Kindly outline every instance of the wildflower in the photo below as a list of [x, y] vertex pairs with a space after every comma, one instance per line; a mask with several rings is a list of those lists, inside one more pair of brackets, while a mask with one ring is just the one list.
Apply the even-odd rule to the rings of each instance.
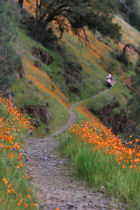
[[26, 179], [28, 180], [30, 178], [27, 174]]
[[11, 191], [9, 188], [7, 191], [10, 195]]
[[11, 157], [12, 159], [16, 156], [15, 155], [14, 153], [11, 153]]
[[18, 169], [19, 167], [19, 165], [15, 166], [14, 168]]
[[31, 206], [31, 208], [36, 206], [36, 204], [34, 202]]
[[8, 182], [5, 177], [4, 179], [3, 177], [2, 181], [6, 184], [8, 184]]
[[9, 183], [8, 188], [11, 188], [11, 184], [10, 185]]
[[17, 206], [20, 206], [21, 204], [20, 200], [18, 203], [17, 201]]
[[31, 197], [32, 196], [28, 194], [27, 197], [27, 199], [30, 199]]
[[28, 207], [28, 204], [26, 203], [24, 203], [24, 207]]
[[[106, 128], [105, 126], [98, 121], [97, 121], [92, 117], [87, 114], [87, 116], [93, 122], [83, 122], [80, 124], [74, 124], [71, 128], [71, 133], [74, 133], [80, 137], [82, 142], [86, 142], [94, 146], [95, 149], [91, 148], [92, 153], [95, 150], [99, 152], [110, 155], [115, 155], [116, 162], [123, 168], [125, 168], [125, 164], [127, 164], [129, 168], [134, 168], [138, 169], [139, 166], [138, 166], [140, 154], [138, 151], [140, 147], [135, 147], [131, 148], [129, 147], [125, 147], [120, 138], [111, 133], [111, 129]], [[130, 140], [129, 145], [131, 145], [134, 143]], [[134, 164], [135, 162], [135, 167], [131, 167], [133, 166], [130, 164]], [[139, 142], [138, 138], [136, 141]]]
[[125, 168], [125, 165], [122, 165], [122, 168]]
[[139, 141], [139, 139], [136, 139], [135, 142], [138, 143]]
[[11, 191], [14, 192], [15, 192], [14, 188], [12, 188]]
[[20, 163], [20, 167], [23, 167], [23, 163]]

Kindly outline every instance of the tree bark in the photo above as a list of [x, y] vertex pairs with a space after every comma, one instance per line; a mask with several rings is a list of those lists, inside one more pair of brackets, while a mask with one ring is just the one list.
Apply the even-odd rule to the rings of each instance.
[[38, 0], [36, 0], [36, 20], [38, 20], [38, 14], [39, 4]]
[[125, 57], [126, 53], [126, 49], [129, 48], [133, 49], [140, 57], [140, 52], [136, 47], [131, 44], [126, 44], [123, 49], [123, 54]]
[[18, 0], [18, 4], [22, 9], [23, 5], [23, 1], [25, 0]]

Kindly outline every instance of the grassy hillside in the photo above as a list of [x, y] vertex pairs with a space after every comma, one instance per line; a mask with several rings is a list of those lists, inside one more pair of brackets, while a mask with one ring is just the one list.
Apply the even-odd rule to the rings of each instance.
[[19, 32], [18, 40], [17, 40], [16, 44], [16, 48], [19, 54], [21, 55], [26, 77], [25, 79], [20, 79], [16, 81], [12, 88], [13, 99], [14, 105], [15, 103], [18, 108], [22, 108], [26, 105], [39, 105], [47, 103], [49, 104], [48, 109], [51, 115], [51, 119], [48, 125], [46, 125], [40, 122], [40, 126], [33, 132], [37, 136], [42, 136], [50, 135], [55, 131], [62, 127], [68, 120], [69, 116], [68, 111], [69, 104], [67, 99], [61, 91], [59, 87], [55, 85], [55, 84], [52, 80], [46, 73], [46, 69], [49, 68], [45, 65], [46, 64], [42, 65], [42, 69], [37, 68], [34, 64], [35, 59], [31, 54], [31, 50], [33, 46], [37, 46], [43, 48], [43, 46], [35, 42], [28, 36], [24, 33], [23, 32]]
[[[135, 147], [135, 149], [132, 147], [125, 147], [122, 143], [121, 139], [111, 134], [111, 130], [106, 128], [102, 123], [94, 118], [89, 112], [85, 112], [91, 122], [83, 121], [77, 124], [75, 124], [71, 127], [70, 132], [63, 133], [59, 140], [59, 149], [64, 157], [69, 159], [73, 170], [73, 175], [78, 179], [86, 181], [89, 186], [99, 190], [103, 189], [103, 192], [115, 198], [119, 198], [121, 202], [125, 203], [125, 209], [140, 209], [140, 201], [139, 203], [140, 196], [139, 183], [140, 185], [139, 166], [139, 147]], [[131, 141], [127, 144], [131, 145]], [[136, 142], [140, 141], [137, 138]]]
[[0, 98], [0, 117], [1, 115], [0, 122], [0, 157], [1, 155], [0, 164], [0, 172], [1, 170], [0, 177], [0, 209], [6, 210], [23, 209], [31, 208], [36, 209], [35, 199], [33, 193], [33, 189], [30, 183], [30, 178], [25, 169], [24, 164], [29, 157], [22, 154], [22, 152], [25, 147], [24, 137], [28, 135], [28, 130], [32, 128], [31, 124], [28, 118], [17, 111], [17, 109], [6, 99]]
[[[36, 135], [44, 136], [49, 135], [64, 125], [67, 121], [69, 116], [68, 113], [68, 108], [70, 104], [81, 99], [87, 98], [86, 102], [86, 106], [95, 113], [100, 112], [105, 105], [112, 104], [115, 100], [120, 105], [111, 113], [119, 113], [121, 109], [125, 108], [128, 102], [131, 97], [131, 93], [130, 89], [131, 85], [131, 77], [135, 76], [134, 68], [138, 57], [136, 53], [132, 49], [128, 49], [127, 52], [130, 60], [133, 61], [133, 65], [126, 65], [116, 59], [116, 53], [121, 53], [125, 44], [130, 43], [138, 47], [140, 39], [140, 33], [134, 28], [128, 24], [120, 17], [116, 16], [113, 22], [117, 22], [122, 28], [122, 37], [121, 42], [115, 43], [111, 40], [109, 38], [103, 37], [98, 33], [94, 34], [88, 30], [87, 32], [89, 43], [86, 44], [80, 40], [71, 33], [65, 33], [62, 39], [51, 47], [46, 48], [32, 39], [27, 33], [28, 33], [23, 25], [18, 34], [18, 38], [15, 44], [17, 51], [21, 56], [26, 74], [26, 78], [16, 82], [12, 89], [13, 91], [13, 102], [20, 108], [27, 104], [32, 104], [36, 105], [48, 103], [49, 105], [48, 110], [51, 115], [51, 119], [47, 126], [41, 122], [39, 127], [37, 129]], [[106, 88], [105, 74], [108, 70], [111, 71], [117, 82], [116, 86], [107, 94], [102, 96], [95, 100], [88, 100], [91, 96], [95, 95]], [[47, 65], [42, 62], [36, 57], [32, 55], [32, 47], [36, 47], [47, 51], [53, 58], [53, 62], [49, 65]], [[72, 75], [73, 69], [69, 70], [69, 73], [67, 70], [71, 63], [75, 65], [80, 65], [81, 69], [78, 76]], [[26, 1], [24, 7], [33, 12]], [[35, 66], [37, 62], [41, 63], [40, 67]]]
[[[22, 115], [16, 110], [27, 111], [31, 121], [35, 126], [32, 137], [43, 137], [50, 136], [65, 125], [69, 119], [69, 109], [72, 104], [80, 100], [85, 99], [83, 103], [79, 104], [75, 109], [78, 117], [70, 130], [60, 136], [59, 148], [63, 155], [70, 160], [76, 176], [80, 179], [86, 181], [90, 186], [98, 189], [102, 186], [103, 192], [106, 191], [112, 196], [119, 198], [121, 202], [125, 203], [129, 209], [139, 209], [140, 205], [139, 199], [140, 195], [139, 187], [140, 181], [139, 177], [140, 167], [139, 140], [129, 134], [121, 139], [121, 135], [117, 131], [117, 135], [113, 134], [113, 120], [106, 126], [111, 126], [112, 130], [105, 126], [98, 118], [105, 122], [103, 117], [110, 117], [115, 121], [114, 126], [116, 127], [121, 124], [120, 118], [124, 113], [129, 114], [128, 103], [132, 96], [132, 80], [135, 75], [135, 68], [138, 57], [137, 53], [132, 49], [127, 49], [127, 61], [132, 61], [127, 63], [122, 59], [118, 59], [125, 45], [129, 43], [138, 48], [140, 39], [140, 33], [128, 24], [121, 17], [117, 16], [113, 20], [122, 26], [122, 38], [120, 42], [116, 43], [111, 40], [107, 37], [103, 37], [100, 33], [86, 30], [89, 42], [82, 42], [70, 32], [63, 35], [62, 39], [44, 46], [30, 37], [25, 22], [20, 24], [17, 40], [13, 44], [17, 52], [21, 57], [23, 66], [25, 73], [25, 78], [17, 78], [11, 89], [11, 95], [12, 103], [17, 106], [17, 109], [12, 107], [11, 103], [1, 100], [2, 106], [0, 112], [2, 117], [0, 120], [2, 127], [0, 135], [2, 140], [1, 149], [1, 183], [2, 187], [0, 192], [2, 205], [7, 205], [2, 209], [13, 209], [18, 206], [27, 207], [35, 207], [35, 200], [32, 194], [29, 194], [28, 181], [29, 177], [24, 170], [22, 159], [30, 157], [21, 157], [20, 148], [23, 142], [23, 138], [28, 128], [32, 129], [26, 115]], [[105, 75], [106, 76], [107, 71], [111, 71], [113, 77], [116, 81], [115, 86], [108, 91], [96, 97], [92, 97], [99, 93], [107, 88]], [[45, 122], [36, 116], [30, 108], [32, 107], [43, 115], [48, 113], [48, 121]], [[42, 60], [43, 53], [47, 56], [51, 57], [51, 63]], [[41, 106], [44, 108], [45, 104], [45, 111], [38, 111]], [[37, 57], [37, 50], [41, 55]], [[39, 155], [44, 151], [40, 149]], [[84, 34], [80, 35], [84, 40]], [[25, 7], [29, 5], [26, 1]], [[33, 14], [33, 10], [28, 8]], [[12, 203], [8, 203], [9, 199]], [[108, 116], [103, 114], [108, 113]], [[57, 37], [57, 30], [55, 34]], [[40, 141], [40, 138], [36, 140]]]

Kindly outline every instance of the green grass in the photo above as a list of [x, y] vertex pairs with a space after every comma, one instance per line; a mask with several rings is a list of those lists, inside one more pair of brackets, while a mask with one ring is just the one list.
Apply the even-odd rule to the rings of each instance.
[[[101, 68], [101, 71], [99, 67], [94, 62], [90, 61], [86, 58], [84, 58], [84, 50], [88, 49], [79, 43], [80, 42], [75, 41], [75, 47], [77, 44], [78, 54], [82, 50], [82, 54], [81, 59], [84, 65], [93, 71], [89, 73], [83, 68], [82, 74], [83, 84], [81, 88], [81, 92], [80, 95], [77, 95], [68, 91], [68, 87], [64, 82], [63, 76], [64, 66], [64, 60], [71, 61], [79, 62], [79, 58], [74, 56], [73, 51], [74, 53], [75, 48], [71, 45], [67, 46], [68, 42], [64, 48], [64, 59], [58, 52], [56, 49], [47, 49], [54, 59], [54, 61], [51, 65], [47, 66], [42, 63], [40, 70], [45, 73], [51, 76], [55, 82], [55, 84], [59, 86], [64, 93], [69, 96], [71, 103], [78, 100], [89, 97], [98, 93], [100, 90], [105, 89], [105, 85], [104, 78], [105, 74]], [[16, 82], [12, 89], [14, 94], [13, 97], [14, 104], [18, 107], [23, 107], [23, 104], [33, 104], [35, 105], [42, 104], [48, 101], [49, 105], [49, 110], [51, 114], [51, 120], [47, 126], [41, 123], [39, 128], [35, 129], [34, 134], [36, 136], [40, 136], [42, 137], [50, 135], [58, 129], [62, 127], [67, 121], [69, 116], [67, 110], [63, 106], [59, 104], [59, 102], [50, 95], [46, 93], [33, 84], [28, 84], [27, 80], [21, 80]], [[34, 63], [34, 58], [31, 54], [31, 50], [33, 46], [39, 47], [45, 49], [42, 45], [36, 42], [29, 37], [24, 31], [20, 30], [16, 44], [18, 52], [27, 57], [31, 63]], [[27, 68], [28, 72], [42, 83], [47, 86], [51, 81], [48, 81], [36, 72], [32, 70], [32, 68], [25, 63], [24, 66], [26, 71]], [[73, 37], [70, 36], [71, 42]], [[58, 74], [59, 71], [63, 74]], [[71, 60], [72, 53], [73, 55]]]
[[[69, 57], [72, 57], [74, 61], [80, 63], [83, 69], [82, 73], [83, 85], [82, 83], [81, 94], [80, 92], [79, 97], [77, 96], [71, 95], [71, 100], [72, 102], [77, 100], [86, 98], [96, 94], [97, 93], [101, 90], [105, 89], [105, 85], [104, 81], [105, 73], [102, 65], [98, 65], [98, 63], [94, 56], [84, 44], [84, 43], [79, 42], [78, 39], [72, 38], [74, 37], [70, 34], [65, 34], [64, 38], [65, 42], [64, 47], [66, 59], [68, 60]], [[89, 58], [85, 56], [85, 55], [89, 54]]]
[[[25, 209], [30, 208], [32, 204], [36, 202], [35, 194], [35, 190], [31, 184], [31, 180], [27, 178], [27, 173], [26, 168], [23, 164], [25, 159], [26, 161], [26, 156], [21, 155], [21, 151], [25, 146], [24, 138], [27, 136], [28, 129], [27, 128], [27, 121], [21, 116], [17, 113], [17, 115], [13, 108], [5, 106], [5, 103], [0, 103], [0, 111], [1, 119], [0, 126], [1, 124], [0, 135], [0, 190], [0, 209], [5, 210]], [[23, 206], [25, 205], [27, 204], [27, 207]], [[37, 209], [35, 206], [33, 209]]]
[[[59, 43], [62, 48], [62, 53], [60, 50], [60, 52], [55, 48], [53, 49], [45, 48], [40, 44], [32, 40], [30, 37], [26, 35], [24, 31], [20, 30], [19, 33], [18, 39], [16, 45], [18, 46], [17, 49], [23, 49], [24, 53], [33, 64], [35, 60], [36, 59], [31, 56], [31, 50], [33, 46], [34, 46], [38, 47], [42, 49], [46, 49], [53, 57], [54, 58], [54, 62], [50, 65], [48, 66], [42, 63], [41, 68], [40, 70], [47, 74], [51, 76], [51, 77], [57, 86], [58, 85], [65, 94], [65, 95], [70, 97], [71, 102], [73, 102], [85, 97], [93, 95], [101, 90], [105, 88], [104, 80], [105, 72], [96, 64], [94, 56], [91, 57], [94, 58], [94, 62], [85, 57], [84, 54], [88, 52], [88, 51], [87, 47], [86, 47], [77, 40], [74, 40], [73, 37], [68, 34], [66, 35], [67, 41], [68, 42], [63, 43], [61, 42]], [[65, 62], [77, 62], [82, 64], [83, 70], [81, 74], [83, 82], [82, 83], [81, 87], [81, 91], [79, 95], [77, 95], [73, 93], [69, 90], [70, 85], [65, 83], [64, 80], [63, 76], [65, 67]], [[91, 73], [89, 73], [84, 69], [87, 68], [91, 70]], [[75, 53], [76, 51], [77, 55]]]
[[97, 97], [85, 100], [83, 104], [87, 106], [87, 108], [93, 112], [95, 114], [99, 114], [104, 107], [110, 104], [118, 102], [118, 106], [112, 110], [112, 114], [119, 113], [121, 109], [124, 109], [127, 105], [128, 101], [131, 97], [131, 94], [129, 90], [124, 86], [123, 85], [118, 79], [114, 87], [112, 88], [107, 92], [102, 95], [98, 96]]
[[[135, 169], [131, 170], [128, 168], [123, 169], [116, 164], [115, 157], [110, 157], [109, 155], [105, 155], [99, 152], [97, 152], [94, 148], [94, 152], [91, 151], [92, 146], [87, 143], [83, 143], [79, 138], [74, 135], [72, 135], [68, 132], [65, 132], [65, 134], [61, 135], [59, 139], [59, 144], [58, 148], [61, 153], [64, 157], [69, 159], [72, 168], [73, 174], [77, 179], [86, 181], [91, 188], [96, 189], [100, 189], [101, 185], [105, 187], [105, 191], [107, 195], [117, 198], [122, 202], [126, 204], [127, 209], [136, 210], [140, 209], [140, 187], [139, 189], [140, 181], [140, 174]], [[112, 158], [112, 162], [110, 161]]]
[[[49, 104], [48, 109], [51, 115], [51, 120], [50, 120], [48, 125], [44, 124], [42, 122], [38, 122], [40, 123], [40, 126], [33, 131], [33, 136], [36, 137], [40, 137], [49, 136], [59, 129], [60, 128], [67, 122], [69, 118], [69, 114], [65, 107], [64, 107], [54, 98], [50, 95], [36, 87], [34, 84], [29, 84], [27, 79], [19, 79], [21, 80], [16, 80], [13, 86], [12, 87], [13, 103], [18, 107], [19, 111], [21, 107], [22, 108], [27, 105], [41, 105], [47, 103]], [[32, 121], [36, 120], [32, 117], [34, 116], [30, 116], [32, 119]]]
[[[18, 38], [15, 44], [18, 52], [23, 56], [23, 55], [33, 64], [38, 59], [31, 55], [32, 46], [38, 47], [44, 50], [47, 50], [54, 59], [53, 63], [48, 66], [42, 62], [40, 71], [45, 73], [51, 77], [53, 81], [69, 99], [70, 104], [82, 99], [89, 98], [94, 95], [95, 95], [106, 88], [105, 75], [107, 70], [111, 70], [114, 77], [117, 73], [117, 83], [116, 87], [111, 90], [107, 93], [102, 96], [92, 99], [87, 100], [84, 104], [91, 110], [95, 113], [100, 112], [104, 106], [112, 103], [117, 101], [119, 105], [115, 110], [114, 108], [113, 113], [117, 113], [126, 106], [131, 96], [129, 90], [124, 86], [125, 82], [118, 78], [122, 75], [126, 78], [135, 76], [134, 67], [130, 68], [130, 66], [128, 67], [114, 59], [110, 54], [118, 45], [107, 38], [103, 37], [103, 42], [98, 41], [97, 36], [98, 38], [99, 34], [89, 34], [89, 39], [91, 43], [91, 47], [94, 51], [92, 51], [75, 37], [70, 33], [65, 33], [63, 37], [55, 47], [51, 48], [46, 48], [28, 36], [26, 30], [20, 29], [18, 34]], [[52, 97], [52, 96], [40, 89], [36, 86], [33, 96], [31, 100], [27, 99], [25, 95], [24, 99], [28, 102], [36, 103], [36, 95], [38, 95], [39, 100], [43, 103], [43, 101], [50, 102], [49, 110], [52, 116], [50, 123], [46, 126], [41, 123], [41, 128], [37, 129], [36, 135], [41, 136], [49, 135], [51, 134], [65, 124], [68, 119], [68, 111], [64, 107], [60, 105], [58, 101]], [[81, 84], [74, 78], [70, 84], [66, 84], [64, 80], [65, 68], [65, 62], [76, 62], [82, 65], [82, 70], [80, 74], [82, 82]], [[123, 35], [122, 40], [128, 42], [127, 38], [133, 40], [137, 45], [139, 40], [139, 32], [132, 27], [125, 23], [124, 20], [119, 17], [115, 18], [118, 20], [123, 27]], [[25, 71], [26, 69], [30, 76], [35, 78], [46, 87], [50, 84], [54, 84], [48, 80], [32, 69], [33, 68], [24, 62]], [[80, 86], [80, 93], [78, 94], [71, 92], [70, 89], [72, 85]], [[15, 101], [15, 105], [20, 104], [22, 105], [22, 93]], [[97, 53], [100, 57], [100, 58], [95, 54]], [[16, 92], [18, 88], [18, 85], [15, 91]], [[49, 132], [46, 132], [46, 127]], [[106, 45], [107, 42], [109, 46]], [[32, 92], [33, 88], [32, 90], [28, 92]], [[135, 33], [135, 36], [132, 34]], [[59, 49], [57, 48], [59, 45]]]
[[[67, 109], [62, 105], [61, 105], [59, 101], [50, 94], [44, 91], [34, 84], [35, 83], [31, 84], [28, 83], [28, 79], [19, 79], [21, 80], [16, 80], [16, 81], [12, 88], [13, 97], [13, 101], [15, 105], [19, 108], [23, 107], [25, 105], [29, 105], [33, 104], [35, 105], [39, 105], [47, 103], [49, 104], [48, 111], [49, 111], [51, 115], [51, 119], [48, 125], [46, 125], [40, 122], [40, 126], [34, 130], [33, 135], [33, 136], [40, 137], [48, 136], [52, 134], [57, 130], [63, 126], [68, 120], [69, 118], [69, 114]], [[19, 31], [18, 38], [15, 45], [16, 45], [17, 50], [23, 57], [23, 55], [27, 57], [31, 65], [36, 60], [31, 54], [31, 50], [33, 46], [40, 47], [38, 48], [45, 49], [41, 44], [36, 42], [29, 37], [24, 31], [20, 30]], [[61, 56], [54, 50], [47, 49], [56, 61], [54, 61], [52, 65], [48, 66], [42, 63], [40, 71], [47, 74], [52, 76], [53, 75], [49, 72], [53, 72], [53, 69], [57, 69], [60, 70]], [[52, 82], [48, 80], [44, 77], [38, 72], [34, 71], [34, 69], [32, 69], [32, 66], [24, 62], [25, 73], [26, 72], [28, 73], [47, 88]], [[57, 74], [54, 74], [54, 79], [58, 77]], [[62, 77], [59, 81], [63, 81]], [[57, 80], [56, 83], [57, 85]]]

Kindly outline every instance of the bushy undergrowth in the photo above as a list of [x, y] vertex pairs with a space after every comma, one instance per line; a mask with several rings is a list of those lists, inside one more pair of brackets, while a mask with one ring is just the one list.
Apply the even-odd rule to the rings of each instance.
[[31, 129], [31, 125], [29, 119], [18, 112], [16, 108], [12, 106], [12, 104], [6, 99], [0, 98], [0, 158], [0, 209], [5, 210], [25, 209], [36, 208], [35, 200], [31, 189], [30, 178], [27, 174], [24, 165], [25, 159], [29, 157], [24, 157], [20, 149], [23, 149], [24, 142], [23, 139], [28, 130]]
[[[91, 128], [88, 123], [84, 123], [79, 125], [74, 125], [71, 130], [72, 134], [68, 133], [70, 132], [64, 134], [59, 144], [59, 149], [65, 157], [70, 159], [71, 164], [73, 168], [74, 173], [79, 179], [84, 180], [92, 187], [97, 187], [104, 186], [107, 193], [112, 195], [118, 198], [127, 205], [128, 209], [140, 209], [140, 192], [139, 188], [140, 182], [140, 174], [139, 170], [140, 168], [139, 164], [140, 160], [139, 146], [133, 148], [130, 141], [129, 147], [124, 147], [119, 139], [109, 132], [110, 130], [101, 125], [101, 127], [96, 127], [97, 123]], [[138, 139], [136, 141], [138, 144]]]
[[20, 57], [16, 54], [16, 52], [11, 44], [11, 42], [14, 42], [15, 40], [17, 28], [18, 11], [17, 8], [15, 10], [15, 3], [14, 5], [13, 1], [7, 1], [1, 0], [0, 3], [0, 49], [0, 92], [3, 93], [7, 94], [8, 89], [10, 88], [13, 82], [13, 80], [15, 77], [16, 72], [20, 69], [21, 63]]

